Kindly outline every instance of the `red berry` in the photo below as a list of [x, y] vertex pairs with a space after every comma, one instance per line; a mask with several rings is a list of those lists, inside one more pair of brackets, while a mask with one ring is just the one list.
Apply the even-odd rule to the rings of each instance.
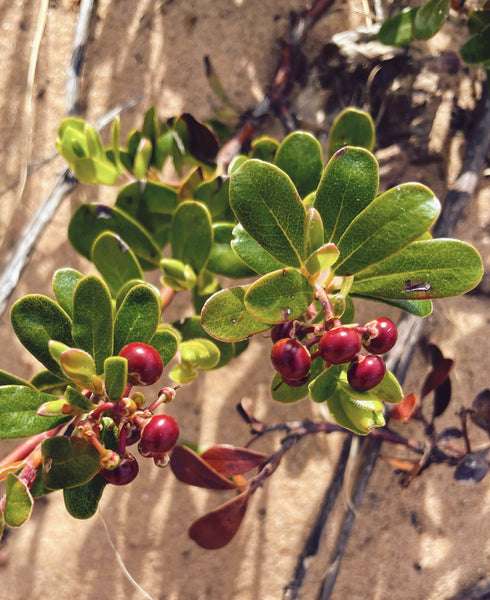
[[288, 338], [290, 337], [290, 333], [293, 327], [293, 321], [282, 323], [274, 326], [271, 330], [271, 340], [275, 343], [281, 339]]
[[309, 372], [307, 375], [301, 378], [293, 380], [289, 379], [284, 379], [283, 377], [283, 382], [287, 385], [291, 387], [300, 387], [306, 384], [309, 380], [310, 374], [309, 376]]
[[386, 366], [382, 358], [376, 355], [371, 354], [369, 355], [359, 355], [356, 359], [352, 361], [347, 371], [347, 379], [352, 388], [359, 391], [366, 391], [373, 388], [380, 383], [384, 376], [386, 370]]
[[320, 340], [318, 349], [321, 356], [327, 363], [334, 364], [343, 364], [352, 361], [360, 351], [361, 347], [361, 336], [352, 328], [340, 326], [327, 331]]
[[127, 427], [126, 434], [126, 445], [128, 446], [133, 444], [140, 440], [140, 428], [135, 424], [137, 423], [132, 423]]
[[135, 385], [140, 385], [144, 386], [153, 384], [161, 377], [163, 370], [163, 362], [159, 353], [152, 347], [147, 344], [138, 342], [128, 343], [118, 354], [128, 360], [128, 379]]
[[138, 446], [139, 451], [145, 456], [154, 455], [154, 454], [161, 455], [171, 450], [176, 443], [179, 436], [179, 428], [175, 419], [168, 415], [165, 414], [153, 416], [144, 427], [141, 435], [141, 439]]
[[106, 469], [102, 469], [101, 472], [102, 477], [109, 483], [120, 486], [128, 484], [135, 479], [138, 473], [139, 469], [138, 463], [133, 455], [127, 454], [125, 458], [121, 459], [120, 463], [116, 469], [110, 470]]
[[371, 321], [365, 325], [367, 332], [362, 337], [363, 345], [368, 351], [379, 355], [384, 354], [392, 348], [396, 342], [397, 338], [397, 329], [395, 324], [388, 318], [381, 317]]
[[296, 340], [288, 338], [284, 338], [275, 343], [271, 350], [271, 361], [273, 366], [285, 381], [290, 381], [299, 380], [305, 377], [309, 374], [311, 363], [311, 357], [308, 349]]

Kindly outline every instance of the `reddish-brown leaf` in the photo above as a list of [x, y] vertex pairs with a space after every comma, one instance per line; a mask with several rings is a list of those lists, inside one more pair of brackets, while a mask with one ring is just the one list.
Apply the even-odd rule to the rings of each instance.
[[413, 414], [416, 408], [417, 404], [417, 398], [414, 393], [409, 393], [397, 404], [393, 406], [390, 410], [389, 415], [390, 419], [405, 421], [409, 420]]
[[215, 470], [198, 455], [189, 448], [185, 446], [177, 445], [172, 451], [170, 459], [170, 465], [173, 472], [179, 481], [187, 484], [214, 490], [225, 490], [236, 489], [237, 485], [223, 476]]
[[422, 399], [437, 388], [448, 376], [453, 364], [453, 359], [442, 358], [434, 364], [432, 370], [429, 372], [424, 381], [421, 392], [421, 399]]
[[201, 458], [206, 461], [209, 465], [225, 477], [230, 477], [241, 474], [246, 473], [252, 469], [259, 466], [264, 462], [266, 455], [262, 453], [243, 448], [222, 444], [224, 445], [216, 445], [211, 447], [201, 454]]
[[470, 413], [470, 417], [475, 424], [486, 431], [489, 436], [490, 434], [490, 389], [487, 388], [481, 391], [474, 399], [472, 405], [472, 410]]
[[221, 548], [230, 542], [238, 530], [246, 511], [250, 494], [246, 491], [218, 507], [205, 515], [193, 523], [189, 529], [189, 534], [190, 538], [203, 548], [213, 550]]

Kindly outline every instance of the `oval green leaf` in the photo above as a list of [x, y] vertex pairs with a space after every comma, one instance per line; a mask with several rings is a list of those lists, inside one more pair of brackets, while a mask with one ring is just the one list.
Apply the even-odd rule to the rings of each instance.
[[427, 40], [436, 34], [443, 24], [450, 7], [450, 0], [429, 0], [427, 3], [420, 7], [416, 13], [413, 23], [412, 31], [415, 38], [421, 40]]
[[431, 190], [421, 184], [407, 183], [388, 190], [379, 196], [357, 216], [344, 233], [337, 245], [341, 255], [335, 266], [335, 271], [337, 275], [354, 274], [375, 263], [395, 253], [428, 230], [440, 213], [440, 203]]
[[56, 271], [53, 277], [53, 291], [57, 300], [60, 305], [70, 317], [72, 316], [73, 300], [73, 293], [78, 282], [83, 276], [81, 273], [74, 269], [68, 268], [64, 268]]
[[212, 273], [232, 278], [243, 278], [255, 275], [255, 272], [242, 261], [233, 250], [231, 246], [235, 224], [231, 223], [218, 222], [213, 224], [214, 241], [206, 268]]
[[113, 354], [113, 316], [111, 296], [107, 285], [99, 276], [89, 275], [80, 280], [75, 289], [73, 300], [73, 319], [72, 334], [77, 346], [89, 354], [94, 360], [97, 374], [103, 373], [105, 359]]
[[231, 243], [231, 247], [238, 257], [247, 265], [257, 273], [261, 275], [277, 270], [286, 266], [285, 264], [280, 262], [275, 259], [247, 233], [240, 223], [233, 230], [233, 239]]
[[395, 46], [401, 46], [408, 45], [413, 41], [414, 37], [412, 31], [412, 26], [416, 16], [419, 7], [405, 8], [403, 11], [384, 21], [378, 33], [378, 38], [383, 44]]
[[63, 492], [65, 507], [69, 514], [75, 518], [80, 519], [87, 519], [93, 516], [96, 511], [105, 487], [107, 484], [103, 477], [99, 473], [86, 483], [80, 486], [64, 489]]
[[69, 438], [62, 436], [45, 439], [41, 446], [44, 483], [48, 489], [61, 489], [79, 486], [91, 480], [100, 468], [100, 455], [98, 451], [90, 441], [80, 438]]
[[114, 356], [106, 359], [104, 365], [104, 380], [106, 393], [110, 400], [117, 401], [122, 398], [127, 385], [128, 375], [128, 362], [126, 358], [118, 356]]
[[306, 251], [305, 244], [305, 231], [306, 211], [296, 190], [289, 176], [277, 167], [265, 162], [253, 159], [246, 162], [232, 175], [230, 186], [230, 204], [238, 220], [246, 231], [271, 255], [280, 262], [293, 267], [301, 267], [304, 263]]
[[362, 148], [348, 147], [340, 150], [330, 159], [325, 170], [316, 193], [314, 206], [318, 211], [322, 219], [325, 231], [325, 240], [336, 244], [355, 217], [367, 207], [376, 197], [379, 179], [378, 174], [378, 164], [374, 156], [367, 150]]
[[285, 268], [264, 276], [252, 284], [248, 289], [244, 297], [244, 303], [246, 308], [254, 318], [267, 323], [281, 323], [297, 317], [304, 313], [314, 298], [314, 290], [308, 279], [297, 270], [292, 268]]
[[65, 377], [59, 365], [52, 357], [49, 351], [49, 340], [55, 340], [70, 346], [74, 345], [71, 331], [72, 323], [65, 311], [54, 301], [43, 295], [34, 294], [25, 296], [13, 304], [10, 315], [12, 326], [17, 336], [26, 349], [50, 371], [61, 378]]
[[169, 325], [159, 325], [156, 330], [149, 343], [154, 348], [158, 351], [162, 358], [163, 364], [165, 367], [170, 362], [177, 352], [180, 342], [180, 337], [177, 331]]
[[139, 342], [148, 343], [156, 331], [160, 320], [160, 302], [153, 288], [145, 284], [133, 286], [125, 297], [116, 315], [114, 326], [114, 354], [116, 354], [127, 344], [133, 342]]
[[199, 274], [205, 267], [211, 252], [213, 240], [213, 234], [211, 218], [209, 211], [205, 205], [199, 202], [189, 200], [181, 203], [174, 214], [171, 226], [171, 234], [170, 239], [172, 250], [172, 257], [186, 264], [190, 265], [196, 274]]
[[277, 149], [275, 157], [275, 164], [290, 177], [302, 199], [316, 189], [322, 175], [323, 167], [322, 149], [318, 140], [312, 135], [304, 131], [295, 131], [286, 136]]
[[12, 527], [19, 527], [25, 523], [31, 515], [34, 503], [32, 496], [25, 482], [21, 480], [14, 473], [8, 473], [6, 480], [6, 495], [4, 513], [5, 523]]
[[373, 150], [375, 141], [375, 127], [371, 116], [366, 112], [353, 107], [349, 107], [341, 111], [332, 124], [329, 134], [328, 145], [328, 158], [332, 157], [338, 150], [347, 146], [361, 147], [371, 151]]
[[203, 307], [201, 314], [201, 321], [204, 328], [208, 333], [212, 337], [222, 341], [239, 341], [257, 333], [269, 329], [271, 325], [262, 322], [254, 318], [245, 307], [244, 297], [249, 286], [240, 286], [217, 292], [207, 300]]
[[207, 338], [212, 341], [218, 348], [220, 352], [220, 358], [218, 363], [212, 368], [216, 369], [221, 367], [228, 363], [232, 358], [234, 354], [233, 349], [233, 343], [226, 342], [222, 342], [213, 338], [206, 332], [202, 326], [200, 317], [196, 315], [196, 316], [189, 317], [173, 323], [174, 327], [180, 332], [184, 341], [190, 340], [196, 338]]

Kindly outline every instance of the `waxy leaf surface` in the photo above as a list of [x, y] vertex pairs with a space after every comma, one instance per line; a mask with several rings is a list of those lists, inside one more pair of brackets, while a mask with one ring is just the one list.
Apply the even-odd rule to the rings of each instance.
[[205, 205], [199, 202], [191, 201], [184, 201], [178, 207], [174, 214], [171, 226], [171, 234], [170, 239], [172, 250], [172, 257], [181, 261], [186, 264], [190, 265], [196, 274], [199, 274], [205, 267], [209, 257], [213, 242], [213, 234], [211, 218], [209, 211]]
[[428, 230], [438, 216], [440, 209], [440, 203], [430, 190], [421, 184], [409, 183], [388, 190], [379, 196], [352, 221], [338, 242], [340, 257], [335, 266], [336, 275], [353, 274], [395, 253]]
[[230, 186], [230, 204], [238, 220], [249, 234], [270, 254], [278, 261], [289, 266], [300, 267], [305, 261], [305, 231], [306, 211], [290, 178], [280, 169], [268, 163], [253, 159], [243, 164], [232, 176]]
[[213, 228], [214, 240], [206, 269], [211, 272], [220, 275], [232, 278], [243, 278], [255, 275], [255, 272], [242, 261], [233, 250], [231, 246], [233, 235], [234, 223], [214, 223]]
[[172, 326], [160, 324], [157, 328], [149, 342], [149, 344], [158, 351], [162, 358], [163, 364], [165, 366], [170, 362], [177, 352], [179, 346], [180, 340], [178, 332]]
[[435, 35], [443, 24], [450, 7], [450, 0], [429, 0], [417, 10], [414, 20], [412, 29], [414, 37], [421, 40], [426, 40]]
[[324, 225], [326, 241], [336, 244], [352, 221], [374, 200], [378, 189], [378, 165], [374, 156], [368, 151], [362, 148], [348, 147], [340, 150], [332, 156], [327, 165], [317, 190], [314, 205], [320, 214]]
[[93, 516], [96, 511], [105, 487], [107, 483], [99, 473], [89, 481], [83, 485], [70, 488], [64, 488], [63, 493], [65, 507], [69, 514], [75, 518], [80, 519], [87, 519]]
[[238, 224], [233, 230], [233, 239], [231, 243], [232, 249], [243, 262], [260, 275], [264, 275], [272, 271], [285, 267], [286, 265], [278, 261], [274, 258], [254, 239], [246, 232], [242, 225]]
[[72, 316], [73, 300], [73, 294], [78, 281], [83, 278], [83, 274], [74, 269], [68, 268], [64, 268], [56, 271], [53, 278], [53, 289], [56, 299], [60, 305], [70, 317]]
[[217, 490], [231, 490], [237, 487], [233, 482], [222, 475], [196, 453], [186, 446], [179, 445], [174, 447], [171, 454], [170, 463], [172, 471], [178, 480], [189, 485]]
[[159, 300], [153, 288], [145, 284], [134, 286], [127, 294], [117, 312], [114, 324], [114, 353], [116, 354], [127, 344], [133, 342], [139, 342], [148, 343], [154, 334], [158, 326], [160, 318], [160, 305]]
[[374, 124], [370, 115], [364, 111], [352, 107], [348, 107], [339, 113], [332, 124], [329, 132], [328, 147], [328, 158], [332, 157], [338, 150], [347, 146], [351, 146], [362, 147], [372, 152], [375, 140], [375, 129]]
[[6, 524], [12, 527], [18, 527], [24, 524], [30, 518], [34, 503], [32, 496], [25, 482], [19, 479], [15, 474], [9, 473], [6, 479], [6, 498], [4, 516]]
[[53, 489], [61, 489], [79, 486], [90, 481], [100, 468], [100, 455], [97, 449], [89, 441], [79, 438], [58, 437], [45, 439], [41, 446], [43, 462], [43, 476], [46, 487]]
[[275, 156], [275, 164], [290, 177], [296, 188], [302, 199], [317, 188], [323, 169], [322, 149], [318, 140], [312, 135], [304, 131], [295, 131], [286, 136], [277, 149]]

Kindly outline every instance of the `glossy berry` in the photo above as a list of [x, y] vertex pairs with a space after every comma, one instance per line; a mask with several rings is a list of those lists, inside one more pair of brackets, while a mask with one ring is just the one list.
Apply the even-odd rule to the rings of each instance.
[[179, 428], [175, 419], [169, 415], [164, 414], [153, 416], [144, 427], [141, 436], [138, 448], [143, 456], [158, 455], [164, 454], [172, 449], [176, 443], [179, 436]]
[[347, 379], [352, 388], [358, 391], [366, 391], [371, 389], [380, 383], [384, 376], [386, 370], [386, 366], [382, 358], [376, 355], [371, 354], [369, 355], [359, 355], [356, 359], [352, 361], [347, 371]]
[[139, 469], [138, 463], [133, 455], [127, 454], [125, 458], [122, 458], [118, 467], [112, 470], [104, 469], [100, 472], [103, 478], [109, 483], [120, 486], [128, 484], [135, 479], [138, 473]]
[[126, 445], [128, 446], [133, 444], [139, 441], [140, 437], [140, 429], [134, 422], [127, 427], [126, 432]]
[[323, 359], [328, 363], [337, 365], [346, 363], [352, 361], [360, 351], [361, 347], [361, 336], [352, 328], [340, 326], [327, 331], [320, 340], [318, 350]]
[[384, 354], [392, 348], [396, 342], [397, 338], [397, 329], [395, 324], [389, 319], [384, 317], [380, 317], [366, 324], [367, 332], [362, 337], [363, 346], [370, 352], [379, 355]]
[[153, 384], [161, 377], [163, 370], [163, 362], [159, 353], [152, 347], [147, 344], [139, 342], [128, 343], [118, 354], [128, 360], [128, 379], [135, 385], [140, 385], [144, 386]]
[[274, 326], [271, 330], [271, 338], [274, 344], [281, 339], [290, 338], [290, 333], [293, 327], [293, 321], [282, 323]]
[[296, 340], [288, 338], [280, 340], [274, 344], [271, 350], [271, 362], [275, 369], [281, 376], [284, 380], [289, 382], [303, 379], [309, 374], [311, 363], [311, 357], [308, 349]]
[[309, 372], [307, 375], [301, 378], [293, 380], [283, 378], [283, 382], [289, 386], [292, 387], [300, 387], [304, 385], [308, 382], [310, 377]]

